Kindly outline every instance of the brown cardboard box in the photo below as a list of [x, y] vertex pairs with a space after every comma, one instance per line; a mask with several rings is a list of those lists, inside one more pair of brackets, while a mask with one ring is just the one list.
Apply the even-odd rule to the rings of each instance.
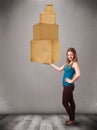
[[54, 12], [53, 9], [53, 5], [51, 4], [47, 4], [45, 10], [45, 12]]
[[33, 36], [34, 40], [45, 40], [43, 39], [48, 40], [58, 40], [58, 25], [56, 24], [48, 24], [40, 23], [33, 26]]
[[59, 40], [53, 40], [52, 43], [52, 63], [54, 63], [60, 61], [60, 44]]
[[41, 14], [40, 17], [40, 23], [42, 23], [55, 24], [56, 22], [56, 16], [54, 14], [50, 14], [44, 13], [45, 14]]
[[31, 48], [30, 53], [30, 60], [34, 62], [47, 63], [48, 64], [52, 63], [57, 62], [60, 60], [60, 45], [59, 41], [53, 40], [31, 40], [30, 45], [30, 50]]
[[45, 10], [41, 15], [40, 13], [40, 23], [42, 23], [55, 24], [56, 22], [56, 15], [53, 9], [53, 5], [49, 4], [47, 4]]
[[30, 45], [30, 60], [33, 62], [47, 63], [48, 64], [58, 62], [60, 59], [60, 43], [58, 39], [58, 27], [59, 27], [56, 23], [55, 25], [56, 20], [56, 16], [54, 11], [53, 10], [53, 5], [46, 5], [45, 11], [41, 14], [40, 15], [40, 23], [37, 24], [33, 26], [33, 40], [31, 40]]

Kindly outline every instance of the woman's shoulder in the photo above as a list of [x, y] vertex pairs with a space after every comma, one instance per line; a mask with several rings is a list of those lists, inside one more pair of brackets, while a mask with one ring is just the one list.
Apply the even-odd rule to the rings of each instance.
[[77, 66], [78, 64], [78, 62], [76, 60], [73, 64], [73, 66]]
[[78, 64], [78, 61], [76, 61], [72, 63], [75, 65]]

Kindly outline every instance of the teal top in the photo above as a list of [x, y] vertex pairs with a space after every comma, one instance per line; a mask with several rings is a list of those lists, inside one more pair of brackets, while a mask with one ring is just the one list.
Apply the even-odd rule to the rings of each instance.
[[75, 69], [69, 64], [68, 65], [64, 67], [64, 71], [62, 83], [63, 83], [63, 86], [69, 86], [67, 87], [72, 86], [75, 84], [73, 83], [69, 83], [64, 80], [67, 78], [72, 79], [75, 73]]

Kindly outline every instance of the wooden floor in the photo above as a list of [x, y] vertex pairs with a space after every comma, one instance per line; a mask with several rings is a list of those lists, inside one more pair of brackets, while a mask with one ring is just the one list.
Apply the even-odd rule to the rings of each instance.
[[38, 114], [26, 115], [22, 115], [16, 114], [18, 115], [0, 115], [0, 130], [97, 130], [97, 115], [85, 114], [77, 114], [76, 117], [76, 123], [72, 126], [67, 126], [66, 127], [65, 122], [68, 118], [67, 115], [58, 115], [54, 114], [50, 115], [42, 115]]

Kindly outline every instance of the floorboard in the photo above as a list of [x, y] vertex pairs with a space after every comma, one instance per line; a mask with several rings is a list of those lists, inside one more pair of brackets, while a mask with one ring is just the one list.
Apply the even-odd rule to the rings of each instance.
[[91, 114], [76, 114], [76, 122], [75, 124], [71, 126], [67, 126], [65, 125], [65, 121], [68, 120], [68, 116], [66, 115], [60, 114], [60, 115], [55, 114], [47, 115], [44, 114], [44, 115], [33, 114], [29, 115], [27, 114], [23, 115], [15, 114], [17, 115], [12, 114], [14, 115], [0, 115], [0, 130], [96, 130], [97, 128], [97, 115]]

